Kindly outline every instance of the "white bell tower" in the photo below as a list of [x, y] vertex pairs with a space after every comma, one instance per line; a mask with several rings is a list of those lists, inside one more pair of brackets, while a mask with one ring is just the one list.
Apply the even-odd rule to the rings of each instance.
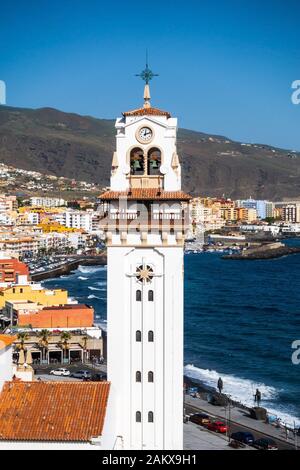
[[183, 253], [187, 207], [190, 196], [181, 191], [181, 170], [176, 148], [177, 119], [171, 117], [168, 112], [151, 107], [150, 100], [149, 80], [154, 76], [147, 66], [140, 76], [146, 81], [143, 107], [123, 114], [116, 122], [116, 151], [113, 156], [110, 190], [101, 195], [104, 229], [106, 233], [108, 262], [107, 310], [108, 346], [108, 379], [111, 383], [111, 391], [114, 410], [114, 430], [118, 443], [118, 448], [170, 450], [183, 449]]

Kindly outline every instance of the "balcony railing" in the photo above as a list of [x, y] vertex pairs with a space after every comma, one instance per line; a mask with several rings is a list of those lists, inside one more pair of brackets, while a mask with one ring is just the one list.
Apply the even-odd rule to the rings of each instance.
[[105, 231], [117, 231], [115, 232], [124, 231], [126, 232], [157, 231], [161, 232], [166, 231], [178, 231], [183, 232], [187, 229], [189, 224], [187, 212], [181, 209], [180, 212], [172, 213], [156, 213], [140, 212], [138, 211], [134, 213], [104, 212], [100, 222], [101, 228]]

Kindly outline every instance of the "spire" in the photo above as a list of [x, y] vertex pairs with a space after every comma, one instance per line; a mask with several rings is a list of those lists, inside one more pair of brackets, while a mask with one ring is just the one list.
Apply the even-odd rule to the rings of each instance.
[[135, 75], [138, 76], [145, 82], [144, 93], [144, 108], [149, 108], [151, 107], [150, 100], [151, 96], [150, 95], [150, 89], [149, 85], [150, 79], [151, 81], [153, 77], [158, 76], [158, 74], [154, 74], [151, 70], [148, 65], [148, 51], [146, 51], [146, 66], [144, 70], [139, 74]]

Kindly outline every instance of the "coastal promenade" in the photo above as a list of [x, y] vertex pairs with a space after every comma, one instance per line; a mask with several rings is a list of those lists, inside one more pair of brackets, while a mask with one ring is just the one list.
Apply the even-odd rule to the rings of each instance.
[[44, 271], [31, 273], [31, 277], [32, 281], [38, 282], [47, 279], [58, 277], [69, 274], [73, 271], [77, 269], [79, 265], [86, 266], [95, 266], [99, 265], [102, 266], [107, 264], [107, 260], [106, 253], [100, 253], [102, 254], [90, 256], [92, 255], [81, 256], [83, 255], [72, 256], [68, 262], [65, 262], [58, 266], [54, 268], [50, 269], [45, 269]]
[[[296, 449], [294, 434], [290, 432], [288, 436], [283, 428], [277, 428], [269, 424], [251, 418], [245, 409], [240, 408], [230, 405], [230, 433], [238, 431], [247, 431], [252, 433], [255, 439], [262, 437], [268, 437], [274, 439], [280, 450], [291, 449]], [[215, 406], [200, 398], [194, 398], [188, 395], [185, 395], [185, 410], [187, 415], [201, 411], [228, 422], [228, 409], [222, 406]], [[298, 437], [300, 447], [300, 436], [299, 439]]]

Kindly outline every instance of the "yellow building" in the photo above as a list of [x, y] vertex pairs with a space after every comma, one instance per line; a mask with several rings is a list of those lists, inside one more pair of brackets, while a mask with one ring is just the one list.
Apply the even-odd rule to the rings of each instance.
[[68, 291], [61, 289], [45, 289], [39, 284], [27, 284], [23, 285], [16, 285], [11, 287], [3, 288], [0, 292], [0, 310], [4, 307], [6, 301], [14, 301], [18, 300], [35, 302], [41, 305], [46, 306], [56, 306], [63, 305], [68, 303]]

